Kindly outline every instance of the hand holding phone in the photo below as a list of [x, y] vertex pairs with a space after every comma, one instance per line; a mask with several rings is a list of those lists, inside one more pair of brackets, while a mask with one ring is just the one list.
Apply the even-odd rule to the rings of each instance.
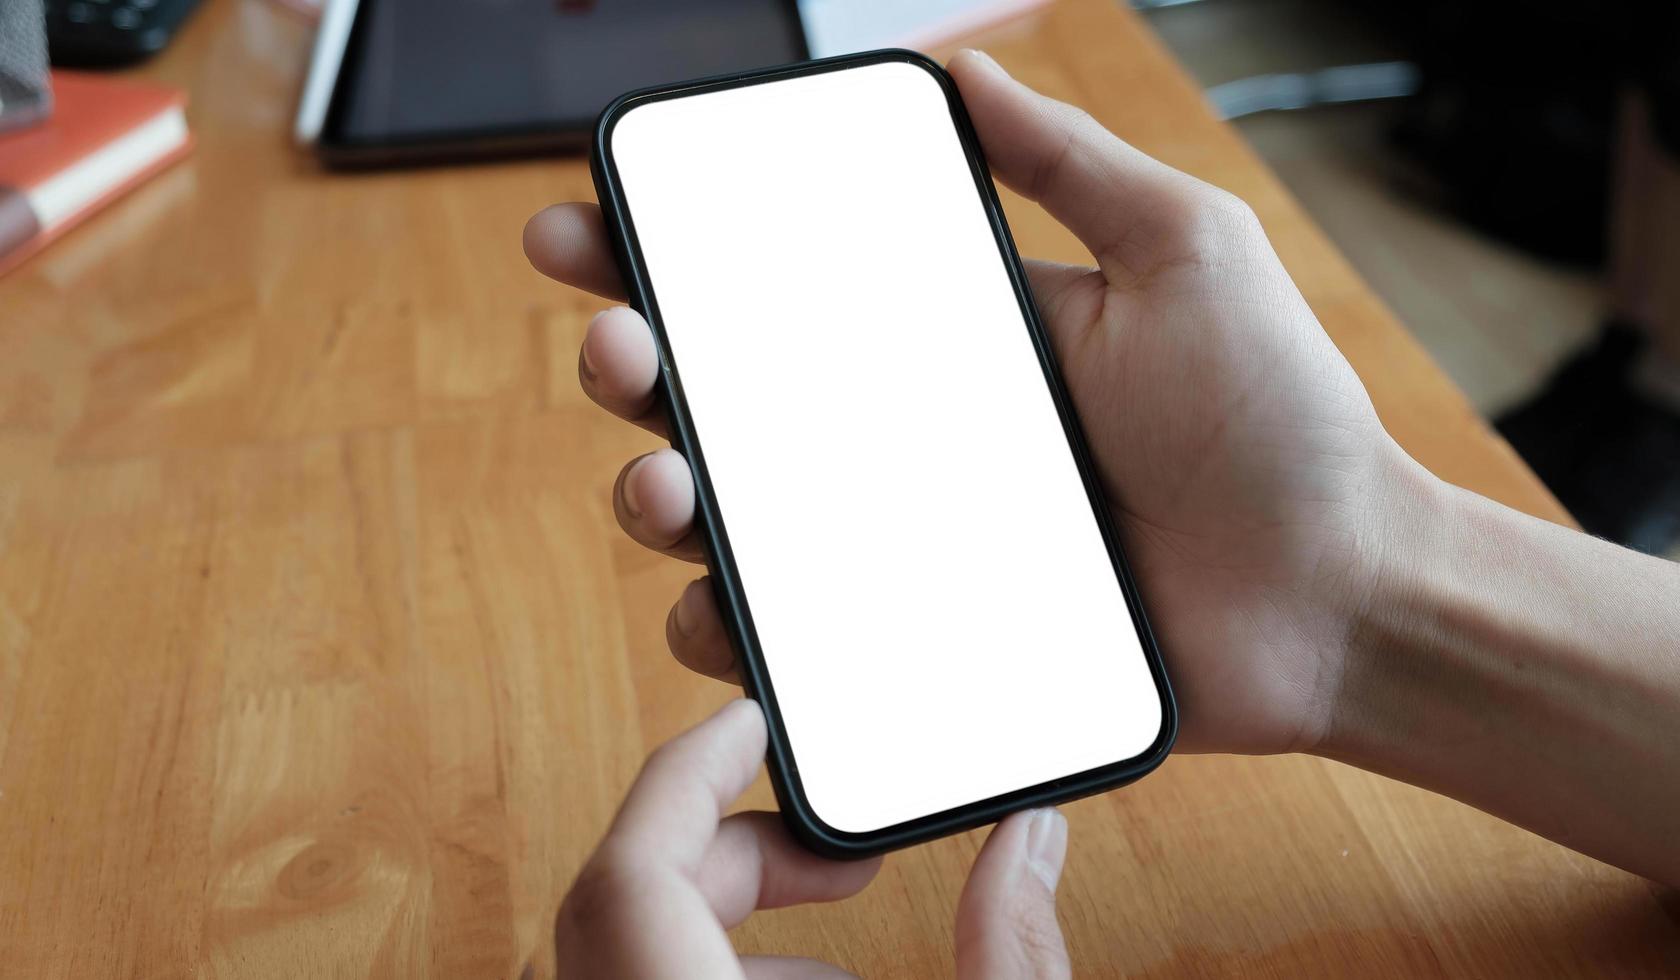
[[[1268, 752], [1310, 749], [1326, 732], [1348, 633], [1371, 586], [1360, 549], [1380, 546], [1382, 530], [1371, 525], [1379, 492], [1407, 475], [1409, 462], [1383, 433], [1363, 389], [1284, 273], [1253, 216], [1233, 197], [1141, 155], [1075, 109], [1026, 90], [985, 57], [968, 51], [950, 65], [994, 173], [1071, 228], [1098, 259], [1097, 268], [1028, 262], [1026, 268], [1173, 676], [1183, 717], [1181, 749]], [[592, 324], [579, 365], [585, 390], [608, 410], [660, 432], [666, 431], [653, 340], [639, 315], [620, 307]], [[702, 553], [693, 529], [693, 481], [681, 456], [665, 451], [627, 464], [617, 490], [620, 521], [637, 541], [691, 561]], [[543, 212], [527, 227], [526, 249], [539, 270], [615, 299], [625, 295], [602, 219], [593, 205], [562, 205]], [[684, 592], [667, 625], [677, 658], [707, 673], [726, 672], [733, 660], [712, 589], [704, 578]], [[964, 463], [953, 476], [916, 467], [897, 474], [904, 508], [929, 507], [982, 468]], [[800, 491], [786, 534], [814, 554], [830, 547], [828, 516]], [[960, 412], [948, 408], [906, 422], [936, 433], [962, 424]], [[858, 611], [837, 600], [829, 615], [845, 619]], [[734, 297], [741, 308], [757, 302], [750, 287]], [[772, 362], [762, 370], [792, 373], [797, 367]], [[735, 257], [750, 275], [751, 255]]]
[[[633, 93], [607, 108], [599, 122], [591, 167], [634, 303], [655, 329], [673, 441], [693, 466], [705, 548], [750, 693], [766, 707], [772, 776], [785, 817], [810, 846], [839, 856], [873, 853], [1115, 786], [1153, 769], [1170, 747], [1176, 718], [1161, 666], [1080, 431], [954, 85], [939, 66], [912, 52], [884, 51]], [[901, 474], [923, 468], [937, 479], [977, 465], [987, 473], [925, 507], [905, 507]], [[819, 556], [787, 536], [799, 494], [817, 495], [835, 538]], [[935, 433], [910, 422], [953, 410], [964, 424]], [[740, 310], [733, 298], [750, 286], [767, 301], [763, 311]], [[829, 616], [834, 597], [848, 597], [852, 617]]]

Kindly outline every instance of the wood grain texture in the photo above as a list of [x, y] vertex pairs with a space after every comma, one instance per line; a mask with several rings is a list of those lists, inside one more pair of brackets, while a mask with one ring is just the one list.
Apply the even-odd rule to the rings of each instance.
[[[637, 549], [616, 531], [607, 497], [619, 464], [654, 441], [591, 410], [575, 383], [575, 348], [596, 302], [540, 279], [519, 254], [520, 224], [545, 203], [592, 196], [584, 162], [572, 159], [356, 176], [325, 175], [283, 141], [307, 46], [307, 26], [262, 0], [214, 0], [146, 74], [189, 88], [196, 154], [0, 282], [0, 973], [8, 977], [512, 977], [553, 973], [547, 933], [559, 898], [649, 748], [698, 719], [731, 692], [674, 666], [663, 650], [663, 612], [690, 570]], [[1430, 794], [1313, 758], [1178, 757], [1136, 787], [1068, 807], [1073, 839], [1060, 908], [1080, 976], [1656, 974], [1680, 970], [1676, 904], [1643, 882]], [[1084, 106], [1129, 141], [1250, 201], [1322, 322], [1364, 377], [1386, 423], [1412, 453], [1442, 476], [1553, 520], [1565, 515], [1470, 408], [1132, 16], [1104, 0], [1063, 0], [1043, 14], [988, 35], [985, 46], [1030, 84]], [[971, 834], [893, 856], [877, 884], [845, 904], [762, 914], [736, 933], [742, 949], [819, 955], [869, 976], [935, 976], [950, 971], [953, 903], [981, 836]], [[1077, 261], [1083, 250], [1041, 213], [1010, 196], [1006, 203], [1024, 253]], [[762, 780], [747, 803], [771, 805]]]

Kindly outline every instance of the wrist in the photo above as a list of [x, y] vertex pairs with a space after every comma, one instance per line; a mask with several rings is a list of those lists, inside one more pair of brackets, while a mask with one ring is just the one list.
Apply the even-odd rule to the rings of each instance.
[[1350, 577], [1352, 601], [1343, 614], [1341, 641], [1332, 654], [1334, 683], [1327, 694], [1316, 740], [1306, 752], [1354, 762], [1395, 736], [1396, 715], [1406, 711], [1394, 702], [1400, 694], [1390, 672], [1419, 669], [1399, 659], [1420, 647], [1434, 613], [1448, 598], [1454, 586], [1441, 572], [1454, 570], [1453, 546], [1464, 538], [1474, 520], [1464, 511], [1471, 501], [1481, 500], [1444, 482], [1391, 442], [1383, 460]]
[[1358, 544], [1361, 602], [1350, 618], [1320, 736], [1307, 750], [1461, 800], [1564, 844], [1659, 880], [1680, 882], [1680, 851], [1674, 847], [1672, 817], [1680, 805], [1680, 662], [1671, 639], [1680, 633], [1680, 567], [1526, 515], [1436, 479], [1408, 460], [1387, 477]]

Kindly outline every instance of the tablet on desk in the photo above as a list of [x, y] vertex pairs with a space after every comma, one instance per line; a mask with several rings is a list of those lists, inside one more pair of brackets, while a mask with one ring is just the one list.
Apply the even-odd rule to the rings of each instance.
[[795, 0], [403, 0], [327, 0], [298, 116], [295, 136], [332, 165], [368, 166], [582, 148], [601, 108], [624, 91], [679, 79], [739, 71], [805, 59], [807, 48]]

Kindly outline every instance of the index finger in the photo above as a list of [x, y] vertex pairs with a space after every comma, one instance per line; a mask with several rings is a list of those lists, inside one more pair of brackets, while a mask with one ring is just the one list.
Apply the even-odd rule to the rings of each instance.
[[626, 295], [599, 207], [592, 203], [570, 202], [546, 207], [528, 220], [523, 233], [524, 250], [533, 267], [551, 278], [609, 299], [622, 300]]
[[698, 869], [715, 834], [724, 811], [750, 786], [765, 755], [767, 737], [763, 711], [754, 700], [734, 700], [704, 722], [660, 747], [650, 757], [629, 792], [608, 833], [606, 842], [626, 847], [631, 854], [656, 854], [690, 875]]

